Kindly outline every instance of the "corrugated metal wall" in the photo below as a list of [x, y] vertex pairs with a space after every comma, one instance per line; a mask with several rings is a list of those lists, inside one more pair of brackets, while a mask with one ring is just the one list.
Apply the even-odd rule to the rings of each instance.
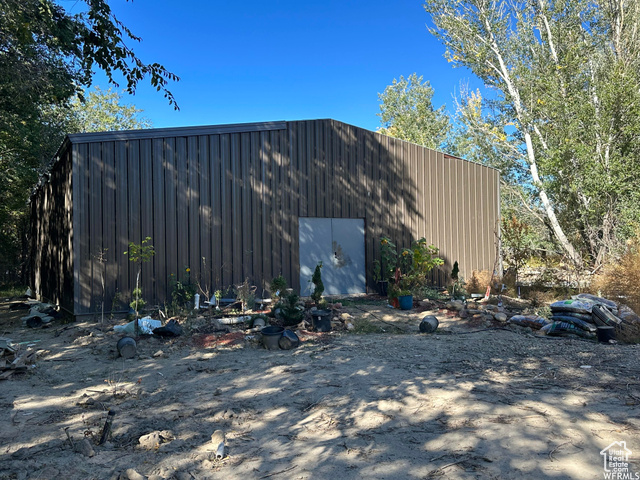
[[31, 285], [45, 300], [60, 305], [68, 311], [73, 311], [73, 267], [71, 237], [72, 217], [71, 166], [69, 150], [63, 150], [61, 158], [51, 171], [50, 180], [39, 187], [31, 199], [31, 213], [33, 221], [31, 225]]
[[[446, 264], [435, 278], [441, 284], [457, 259], [463, 276], [470, 276], [472, 269], [492, 269], [495, 257], [495, 230], [499, 213], [499, 173], [495, 170], [333, 120], [316, 120], [263, 124], [140, 131], [130, 133], [72, 135], [73, 179], [73, 241], [75, 285], [74, 294], [75, 314], [96, 312], [102, 293], [101, 276], [106, 277], [106, 303], [109, 310], [116, 290], [128, 304], [135, 281], [136, 269], [124, 254], [129, 241], [137, 243], [150, 236], [156, 251], [153, 261], [143, 266], [142, 284], [143, 296], [150, 301], [162, 301], [170, 297], [170, 275], [182, 276], [189, 267], [191, 279], [210, 291], [239, 283], [246, 278], [259, 287], [281, 273], [299, 290], [298, 217], [365, 218], [368, 285], [373, 286], [371, 266], [378, 253], [379, 237], [386, 234], [402, 247], [423, 236], [440, 248]], [[99, 250], [106, 250], [107, 264], [101, 264], [94, 259]]]

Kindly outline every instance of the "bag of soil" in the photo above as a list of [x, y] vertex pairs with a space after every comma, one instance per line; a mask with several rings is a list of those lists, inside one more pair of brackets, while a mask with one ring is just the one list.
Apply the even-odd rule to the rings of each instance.
[[551, 321], [543, 317], [536, 316], [532, 315], [528, 316], [522, 315], [515, 315], [506, 322], [526, 327], [529, 327], [533, 329], [538, 330], [547, 325], [551, 323]]
[[585, 314], [590, 314], [595, 303], [585, 299], [579, 300], [570, 299], [568, 300], [558, 301], [551, 304], [551, 308], [552, 312], [571, 312]]
[[575, 335], [585, 338], [595, 338], [595, 335], [591, 333], [581, 329], [570, 323], [566, 322], [554, 322], [550, 324], [545, 326], [541, 330], [550, 336], [554, 336]]
[[554, 314], [551, 318], [552, 321], [557, 322], [565, 322], [570, 323], [581, 329], [591, 332], [595, 332], [597, 329], [594, 324], [573, 316], [566, 315], [562, 315], [558, 314]]

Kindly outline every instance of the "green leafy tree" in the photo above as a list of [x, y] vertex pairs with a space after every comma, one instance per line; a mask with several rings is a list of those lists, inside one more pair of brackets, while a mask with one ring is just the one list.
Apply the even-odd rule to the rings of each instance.
[[129, 29], [114, 17], [106, 0], [80, 0], [86, 4], [85, 13], [71, 14], [53, 0], [0, 0], [0, 183], [3, 187], [0, 191], [0, 268], [22, 273], [25, 282], [24, 269], [19, 266], [25, 264], [28, 226], [28, 219], [25, 206], [31, 190], [55, 153], [65, 133], [69, 132], [67, 107], [74, 96], [83, 97], [84, 88], [91, 86], [93, 73], [97, 69], [103, 70], [111, 84], [117, 87], [123, 80], [125, 91], [134, 94], [139, 82], [146, 79], [168, 99], [169, 104], [177, 108], [175, 100], [168, 88], [168, 83], [179, 79], [158, 63], [144, 63], [133, 51], [129, 44], [141, 41]]
[[151, 261], [152, 257], [156, 254], [153, 246], [151, 243], [151, 237], [146, 237], [140, 244], [136, 244], [131, 241], [128, 246], [128, 251], [123, 253], [128, 256], [130, 261], [135, 263], [138, 268], [136, 279], [136, 286], [132, 293], [133, 301], [129, 304], [135, 311], [135, 334], [139, 335], [139, 327], [138, 323], [139, 315], [139, 311], [145, 307], [146, 303], [142, 297], [142, 290], [140, 284], [140, 278], [143, 263]]
[[531, 239], [532, 235], [531, 226], [527, 223], [519, 219], [513, 214], [511, 216], [502, 218], [501, 239], [502, 252], [505, 259], [514, 270], [516, 285], [519, 278], [519, 274], [523, 266], [525, 265], [531, 254]]
[[131, 130], [148, 128], [152, 127], [152, 122], [141, 115], [143, 111], [130, 104], [125, 104], [120, 93], [109, 88], [105, 91], [96, 86], [93, 91], [84, 94], [82, 99], [77, 95], [71, 102], [69, 111], [69, 123], [67, 128], [69, 133]]
[[529, 209], [538, 211], [568, 258], [576, 265], [588, 264], [597, 267], [638, 219], [638, 194], [634, 185], [639, 180], [640, 116], [640, 46], [636, 39], [640, 19], [638, 2], [590, 2], [586, 0], [546, 1], [431, 0], [424, 5], [434, 24], [430, 31], [446, 45], [446, 58], [456, 66], [468, 67], [494, 92], [490, 99], [463, 98], [465, 128], [479, 140], [477, 150], [490, 148], [503, 154], [510, 180], [526, 186]]
[[433, 89], [428, 81], [423, 82], [423, 77], [414, 73], [405, 79], [402, 75], [399, 80], [394, 79], [392, 84], [386, 87], [383, 93], [379, 94], [380, 108], [379, 116], [383, 127], [377, 130], [381, 133], [431, 148], [440, 148], [446, 143], [450, 129], [450, 123], [444, 105], [437, 109], [432, 106]]

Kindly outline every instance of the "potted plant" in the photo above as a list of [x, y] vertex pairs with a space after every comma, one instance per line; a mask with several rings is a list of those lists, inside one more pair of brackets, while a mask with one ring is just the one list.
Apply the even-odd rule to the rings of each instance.
[[401, 290], [397, 284], [394, 283], [389, 285], [388, 292], [388, 303], [394, 307], [395, 308], [399, 308], [399, 302], [398, 297]]
[[322, 301], [322, 294], [324, 291], [324, 286], [322, 281], [321, 274], [322, 262], [319, 262], [316, 266], [314, 272], [312, 276], [311, 281], [314, 285], [314, 290], [311, 295], [311, 297], [314, 301], [317, 307], [319, 308]]
[[401, 290], [398, 294], [398, 305], [401, 310], [408, 310], [412, 309], [413, 305], [413, 296], [411, 290]]
[[285, 326], [291, 326], [296, 325], [301, 322], [304, 316], [304, 307], [299, 303], [300, 296], [292, 291], [290, 292], [285, 292], [280, 295], [280, 300], [275, 309], [282, 319]]
[[415, 277], [407, 274], [399, 276], [397, 283], [399, 290], [397, 294], [398, 296], [398, 307], [403, 310], [408, 310], [412, 309], [413, 305], [413, 296], [411, 288], [415, 285], [416, 281]]

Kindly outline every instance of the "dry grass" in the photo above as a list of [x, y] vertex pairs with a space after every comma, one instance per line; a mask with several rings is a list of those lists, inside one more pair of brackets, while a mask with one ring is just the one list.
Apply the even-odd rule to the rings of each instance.
[[492, 278], [492, 274], [489, 270], [484, 270], [480, 271], [474, 270], [471, 277], [467, 281], [465, 287], [468, 293], [485, 293], [488, 285], [491, 284]]
[[629, 243], [627, 250], [618, 260], [611, 263], [604, 268], [603, 273], [595, 277], [591, 285], [591, 290], [603, 296], [627, 305], [633, 309], [636, 313], [640, 312], [640, 236], [636, 236], [634, 240]]

